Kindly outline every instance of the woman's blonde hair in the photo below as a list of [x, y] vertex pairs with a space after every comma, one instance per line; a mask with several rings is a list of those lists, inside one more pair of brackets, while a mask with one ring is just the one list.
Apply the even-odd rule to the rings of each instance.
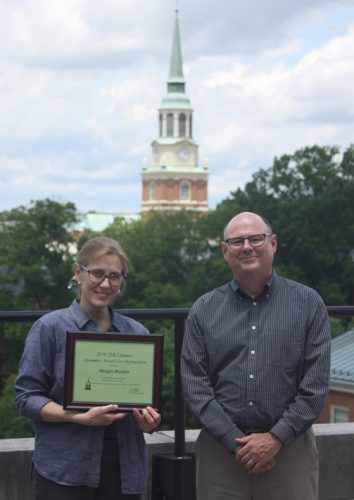
[[117, 255], [120, 260], [122, 264], [122, 269], [126, 274], [128, 270], [129, 260], [127, 256], [120, 243], [112, 238], [106, 237], [96, 237], [85, 242], [78, 254], [75, 261], [74, 267], [76, 263], [80, 265], [87, 266], [90, 261], [103, 255]]
[[[91, 260], [104, 255], [116, 255], [120, 260], [122, 264], [122, 270], [127, 276], [129, 260], [120, 243], [112, 238], [102, 236], [93, 238], [85, 242], [78, 254], [73, 265], [73, 271], [75, 272], [77, 268], [77, 265], [82, 266], [87, 266]], [[68, 288], [71, 289], [71, 288], [75, 289], [79, 296], [78, 284], [75, 273], [69, 283]], [[123, 290], [125, 286], [125, 279], [122, 284], [121, 289]]]

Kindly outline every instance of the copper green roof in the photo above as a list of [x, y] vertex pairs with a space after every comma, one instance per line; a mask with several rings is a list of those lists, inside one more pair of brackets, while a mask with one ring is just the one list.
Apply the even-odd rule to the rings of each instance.
[[72, 225], [71, 230], [74, 231], [81, 231], [90, 230], [98, 232], [105, 229], [114, 222], [115, 218], [123, 218], [126, 222], [130, 222], [139, 218], [140, 218], [140, 215], [136, 213], [108, 213], [90, 212], [80, 214], [80, 221]]
[[183, 71], [182, 51], [181, 48], [180, 35], [178, 15], [178, 11], [176, 9], [176, 16], [174, 30], [172, 49], [170, 63], [169, 79], [168, 82], [185, 83]]
[[175, 92], [171, 93], [168, 93], [163, 99], [160, 108], [161, 110], [166, 109], [192, 109], [190, 102], [190, 100], [186, 94], [184, 93], [180, 93]]
[[340, 384], [354, 387], [354, 330], [352, 330], [332, 340], [331, 345], [331, 384]]
[[198, 145], [195, 140], [191, 139], [188, 139], [188, 142], [185, 138], [177, 137], [159, 137], [158, 139], [153, 141], [152, 144], [161, 145], [174, 145], [179, 143], [183, 143], [192, 144]]

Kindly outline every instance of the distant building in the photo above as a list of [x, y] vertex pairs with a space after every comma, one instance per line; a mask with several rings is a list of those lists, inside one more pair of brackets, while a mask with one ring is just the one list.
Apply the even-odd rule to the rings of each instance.
[[325, 403], [322, 413], [317, 421], [319, 423], [338, 422], [354, 422], [354, 330], [352, 330], [332, 340], [331, 366], [330, 379], [330, 390]]
[[116, 218], [121, 218], [125, 220], [123, 221], [129, 222], [140, 219], [140, 214], [136, 213], [112, 213], [90, 212], [80, 214], [80, 221], [74, 224], [72, 230], [79, 233], [82, 233], [88, 230], [98, 232], [105, 230], [108, 226], [112, 224]]
[[185, 81], [183, 71], [178, 12], [176, 11], [169, 75], [167, 83], [167, 94], [163, 99], [158, 114], [158, 124], [159, 136], [152, 143], [152, 165], [144, 164], [142, 168], [142, 213], [150, 210], [173, 211], [184, 209], [190, 209], [202, 212], [208, 212], [208, 166], [206, 162], [200, 167], [198, 156], [198, 145], [193, 138], [193, 110], [188, 97], [185, 92]]
[[[120, 218], [126, 222], [130, 222], [141, 219], [140, 213], [110, 213], [90, 212], [79, 214], [79, 221], [73, 224], [68, 228], [68, 232], [72, 235], [75, 241], [78, 241], [83, 235], [89, 231], [99, 233], [105, 230], [113, 223], [115, 219]], [[69, 252], [73, 254], [77, 254], [77, 246], [74, 242]]]

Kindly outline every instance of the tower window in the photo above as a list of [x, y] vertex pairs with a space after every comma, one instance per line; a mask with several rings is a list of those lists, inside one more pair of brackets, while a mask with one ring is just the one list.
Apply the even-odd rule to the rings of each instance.
[[179, 115], [179, 137], [185, 137], [186, 133], [186, 115], [182, 113], [182, 114]]
[[168, 113], [167, 116], [167, 137], [173, 137], [173, 115], [172, 113]]
[[186, 181], [182, 181], [180, 184], [180, 200], [182, 201], [186, 201], [190, 200], [190, 196], [191, 190], [190, 183]]
[[163, 133], [163, 117], [161, 113], [159, 115], [159, 136], [162, 137]]
[[151, 181], [149, 187], [149, 199], [152, 200], [156, 200], [156, 183], [155, 181]]
[[189, 118], [189, 137], [191, 138], [193, 137], [192, 122], [192, 115], [190, 115]]

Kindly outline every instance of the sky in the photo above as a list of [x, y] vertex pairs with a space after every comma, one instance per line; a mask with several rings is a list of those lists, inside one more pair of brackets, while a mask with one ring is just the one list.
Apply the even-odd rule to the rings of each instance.
[[256, 171], [272, 166], [274, 158], [311, 145], [337, 145], [342, 152], [354, 142], [354, 0], [218, 0], [128, 0], [0, 0], [0, 211], [28, 205], [33, 200], [48, 198], [60, 202], [73, 202], [80, 212], [135, 213], [140, 211], [142, 162], [152, 163], [151, 142], [158, 137], [158, 109], [166, 92], [176, 7], [178, 7], [186, 90], [194, 110], [194, 138], [199, 145], [200, 164], [207, 159], [209, 166], [209, 206], [212, 210], [233, 191], [249, 182]]

